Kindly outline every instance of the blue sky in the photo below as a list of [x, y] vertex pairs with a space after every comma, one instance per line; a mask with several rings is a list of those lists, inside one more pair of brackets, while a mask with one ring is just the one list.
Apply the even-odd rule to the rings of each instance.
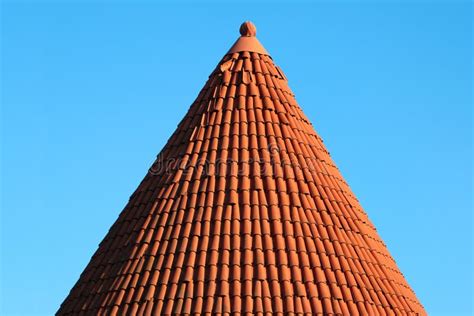
[[238, 36], [239, 24], [245, 20], [253, 20], [258, 28], [257, 36], [286, 74], [300, 104], [329, 148], [333, 157], [380, 233], [399, 266], [430, 315], [470, 315], [472, 311], [472, 161], [472, 5], [468, 2], [446, 1], [338, 2], [253, 4], [249, 2], [197, 5], [181, 3], [177, 5], [142, 2], [16, 2], [8, 1], [2, 4], [1, 31], [1, 238], [0, 315], [51, 315], [56, 311], [132, 193], [194, 99], [212, 70]]

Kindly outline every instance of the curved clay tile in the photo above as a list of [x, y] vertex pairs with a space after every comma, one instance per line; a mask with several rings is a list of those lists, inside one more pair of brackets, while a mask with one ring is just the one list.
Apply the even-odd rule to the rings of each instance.
[[192, 314], [223, 315], [425, 315], [424, 310], [362, 208], [338, 170], [323, 143], [298, 105], [284, 75], [255, 37], [256, 27], [245, 21], [240, 30], [241, 36], [211, 74], [208, 81], [109, 232], [59, 310], [57, 315], [188, 315]]

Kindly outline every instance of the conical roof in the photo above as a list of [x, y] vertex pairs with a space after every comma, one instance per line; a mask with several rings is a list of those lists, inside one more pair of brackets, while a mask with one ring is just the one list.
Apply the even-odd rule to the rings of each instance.
[[255, 37], [256, 30], [253, 24], [246, 22], [241, 27], [241, 36], [220, 62], [172, 136], [110, 230], [59, 310], [57, 315], [187, 315], [191, 314], [358, 315], [422, 315], [426, 314], [374, 227], [335, 165], [322, 141], [297, 103], [285, 76]]

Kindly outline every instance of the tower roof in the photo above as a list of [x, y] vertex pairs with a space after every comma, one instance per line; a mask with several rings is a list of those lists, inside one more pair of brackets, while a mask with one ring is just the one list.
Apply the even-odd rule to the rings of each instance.
[[255, 25], [246, 21], [240, 28], [241, 36], [219, 63], [171, 137], [113, 225], [58, 311], [58, 315], [100, 314], [115, 315], [263, 314], [290, 315], [316, 314], [321, 315], [422, 315], [426, 314], [374, 227], [334, 163], [322, 141], [297, 103], [284, 75], [257, 39]]

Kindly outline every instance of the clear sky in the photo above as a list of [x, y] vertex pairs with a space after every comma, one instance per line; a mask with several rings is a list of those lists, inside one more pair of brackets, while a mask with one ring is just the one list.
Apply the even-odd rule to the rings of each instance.
[[165, 5], [151, 2], [114, 2], [105, 0], [97, 3], [90, 1], [60, 2], [4, 2], [2, 6], [1, 95], [1, 274], [0, 315], [52, 315], [74, 284], [100, 242], [218, 62], [238, 36], [238, 28], [243, 20], [252, 20], [257, 26], [257, 36], [286, 74], [299, 103], [325, 141], [333, 157], [372, 220], [404, 274], [430, 315], [470, 315], [472, 311], [472, 74], [472, 5], [468, 2], [446, 1], [338, 2], [253, 4], [249, 2]]

